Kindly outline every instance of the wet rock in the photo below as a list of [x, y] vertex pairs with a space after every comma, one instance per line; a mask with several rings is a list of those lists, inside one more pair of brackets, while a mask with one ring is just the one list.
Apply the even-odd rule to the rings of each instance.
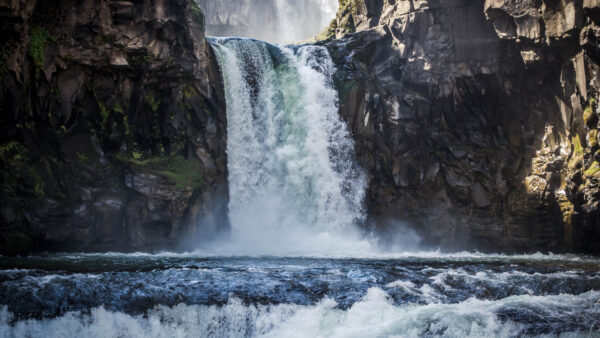
[[[338, 67], [336, 82], [340, 95], [342, 116], [347, 120], [355, 136], [359, 160], [371, 178], [368, 194], [367, 208], [373, 219], [392, 214], [411, 225], [432, 245], [455, 249], [469, 247], [484, 250], [517, 251], [524, 250], [577, 251], [599, 252], [600, 232], [595, 191], [597, 168], [593, 154], [597, 151], [596, 104], [598, 97], [599, 56], [596, 3], [592, 1], [514, 1], [500, 0], [474, 1], [389, 1], [366, 0], [365, 5], [340, 9], [335, 23], [334, 40], [325, 43]], [[384, 104], [374, 107], [367, 104], [376, 94]], [[365, 128], [362, 122], [367, 119], [374, 128]], [[343, 25], [351, 19], [355, 26]]]
[[[216, 61], [204, 39], [202, 14], [191, 10], [194, 2], [186, 0], [166, 1], [14, 1], [0, 4], [0, 104], [1, 128], [0, 153], [7, 158], [18, 152], [19, 160], [1, 168], [2, 177], [14, 177], [12, 186], [3, 184], [0, 196], [4, 204], [0, 220], [0, 234], [17, 231], [33, 241], [35, 250], [115, 250], [124, 251], [175, 248], [186, 235], [181, 231], [197, 226], [209, 213], [206, 209], [190, 214], [197, 204], [208, 205], [217, 185], [226, 185], [225, 123], [224, 103]], [[218, 209], [221, 214], [222, 227], [227, 227], [226, 210]], [[227, 200], [227, 196], [220, 193], [217, 200]]]
[[471, 197], [475, 206], [478, 208], [483, 208], [488, 207], [491, 205], [491, 201], [489, 196], [487, 192], [483, 187], [481, 184], [477, 183], [473, 187], [471, 191]]

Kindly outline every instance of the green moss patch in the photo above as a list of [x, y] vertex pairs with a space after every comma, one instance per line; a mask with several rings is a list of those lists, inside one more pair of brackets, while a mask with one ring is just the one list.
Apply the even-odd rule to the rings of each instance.
[[50, 33], [44, 29], [40, 27], [36, 26], [32, 26], [31, 29], [30, 41], [28, 50], [28, 54], [32, 59], [36, 68], [43, 71], [45, 62], [44, 51], [47, 46], [51, 43], [56, 43], [57, 40]]
[[164, 177], [172, 183], [176, 189], [181, 190], [187, 187], [198, 188], [204, 186], [204, 180], [201, 171], [202, 167], [200, 161], [194, 158], [187, 159], [180, 155], [158, 156], [142, 159], [142, 154], [134, 152], [130, 157], [125, 154], [121, 153], [117, 156], [117, 159], [150, 172]]
[[192, 0], [190, 9], [192, 14], [192, 16], [195, 22], [203, 28], [204, 28], [204, 15], [202, 11], [197, 4], [195, 0]]
[[598, 138], [598, 133], [597, 129], [592, 129], [588, 134], [588, 144], [590, 148], [594, 148], [598, 143], [597, 136]]
[[1, 192], [10, 199], [14, 199], [17, 192], [21, 187], [27, 187], [33, 191], [37, 197], [43, 197], [44, 183], [38, 172], [35, 169], [31, 162], [27, 148], [19, 142], [11, 141], [0, 146], [0, 177], [2, 181]]
[[569, 160], [568, 167], [569, 169], [574, 170], [578, 168], [583, 161], [584, 155], [584, 149], [580, 139], [579, 135], [577, 135], [571, 139], [571, 143], [573, 147], [573, 151], [571, 159]]
[[149, 92], [145, 97], [145, 100], [149, 107], [151, 108], [152, 112], [156, 113], [158, 110], [160, 106], [161, 101], [160, 99], [156, 99], [154, 94], [153, 92]]
[[557, 197], [557, 201], [559, 205], [563, 217], [563, 221], [565, 225], [571, 225], [572, 223], [572, 216], [575, 212], [573, 203], [569, 200], [563, 195], [558, 195]]
[[594, 161], [587, 170], [585, 170], [584, 174], [587, 178], [588, 177], [600, 178], [600, 164], [596, 161]]

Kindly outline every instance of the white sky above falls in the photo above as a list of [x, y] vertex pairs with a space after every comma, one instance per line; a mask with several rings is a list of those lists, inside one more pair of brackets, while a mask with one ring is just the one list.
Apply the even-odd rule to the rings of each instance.
[[335, 16], [338, 6], [338, 0], [207, 0], [197, 0], [206, 17], [206, 35], [221, 37], [248, 37], [279, 44], [304, 41], [317, 35], [327, 26]]

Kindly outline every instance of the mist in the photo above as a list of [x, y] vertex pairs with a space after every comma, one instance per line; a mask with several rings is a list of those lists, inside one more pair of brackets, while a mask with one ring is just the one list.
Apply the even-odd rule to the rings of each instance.
[[319, 34], [330, 22], [335, 16], [338, 6], [338, 0], [221, 0], [217, 1], [211, 0], [198, 0], [198, 4], [204, 12], [206, 17], [206, 35], [217, 37], [248, 37], [279, 44], [305, 41]]

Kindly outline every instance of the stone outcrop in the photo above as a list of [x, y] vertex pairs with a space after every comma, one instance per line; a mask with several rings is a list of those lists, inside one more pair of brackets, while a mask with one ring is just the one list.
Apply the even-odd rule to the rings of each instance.
[[451, 0], [341, 0], [339, 13], [326, 35], [337, 40], [324, 40], [338, 67], [336, 82], [340, 93], [341, 113], [348, 121], [355, 136], [358, 156], [370, 179], [367, 203], [370, 216], [380, 229], [385, 229], [392, 219], [405, 221], [420, 232], [427, 244], [447, 248], [470, 248], [507, 251], [600, 251], [599, 183], [598, 120], [599, 9], [597, 1], [547, 0], [507, 1]]
[[217, 66], [204, 39], [203, 14], [194, 2], [188, 0], [96, 1], [62, 1], [0, 0], [0, 155], [2, 184], [0, 214], [0, 254], [20, 254], [31, 250], [117, 250], [128, 251], [172, 248], [181, 244], [181, 237], [192, 241], [207, 236], [227, 224], [227, 199], [225, 142], [226, 122]]

